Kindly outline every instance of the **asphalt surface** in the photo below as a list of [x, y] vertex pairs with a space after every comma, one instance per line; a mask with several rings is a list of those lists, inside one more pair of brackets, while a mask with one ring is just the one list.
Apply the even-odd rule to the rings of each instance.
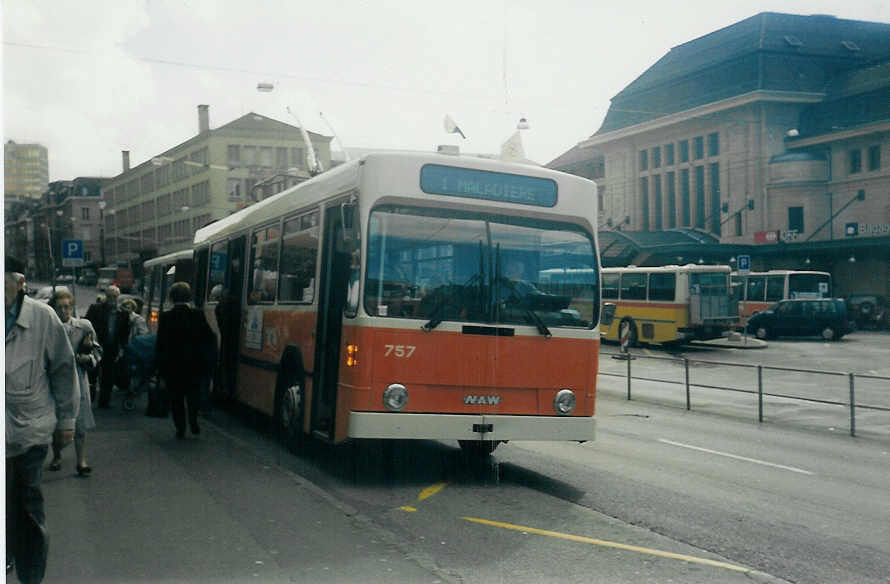
[[443, 582], [434, 569], [401, 550], [391, 537], [347, 505], [332, 498], [318, 488], [205, 420], [200, 436], [176, 440], [171, 419], [146, 418], [140, 409], [123, 412], [116, 394], [112, 409], [96, 410], [97, 428], [88, 435], [88, 462], [94, 471], [88, 479], [76, 476], [73, 446], [64, 450], [62, 471], [44, 471], [44, 496], [51, 540], [46, 582], [320, 582]]

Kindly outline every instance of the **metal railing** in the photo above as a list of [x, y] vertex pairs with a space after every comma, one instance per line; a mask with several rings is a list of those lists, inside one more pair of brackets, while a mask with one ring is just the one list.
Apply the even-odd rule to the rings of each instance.
[[[601, 352], [599, 357], [612, 357], [626, 362], [626, 372], [620, 373], [603, 371], [601, 365], [599, 374], [616, 377], [623, 377], [627, 379], [626, 400], [632, 400], [632, 380], [665, 383], [673, 385], [683, 385], [685, 389], [686, 410], [692, 410], [692, 388], [726, 391], [748, 394], [757, 396], [757, 410], [758, 422], [764, 422], [764, 397], [779, 398], [798, 401], [849, 408], [849, 431], [851, 436], [856, 436], [856, 409], [883, 412], [890, 412], [890, 377], [872, 374], [795, 368], [768, 365], [752, 364], [649, 355], [634, 353]], [[836, 377], [846, 377], [848, 381], [848, 399], [844, 401], [820, 397], [789, 394], [764, 391], [764, 371], [775, 371]], [[705, 366], [726, 367], [756, 370], [756, 389], [743, 387], [733, 387], [708, 383], [693, 383], [690, 364], [701, 364]], [[637, 359], [644, 359], [682, 364], [683, 372], [683, 381], [643, 375], [633, 376], [632, 362]], [[887, 381], [886, 392], [888, 405], [856, 403], [856, 379]]]

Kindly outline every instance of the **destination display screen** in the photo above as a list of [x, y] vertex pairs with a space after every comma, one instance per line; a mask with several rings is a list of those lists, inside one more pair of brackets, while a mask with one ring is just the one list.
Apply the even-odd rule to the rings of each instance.
[[557, 183], [552, 179], [432, 164], [428, 164], [421, 167], [420, 184], [423, 193], [452, 196], [548, 207], [554, 207], [557, 201]]

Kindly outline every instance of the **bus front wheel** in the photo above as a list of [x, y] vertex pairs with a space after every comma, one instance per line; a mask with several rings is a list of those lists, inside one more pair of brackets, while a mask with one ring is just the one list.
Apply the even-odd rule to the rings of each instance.
[[297, 452], [301, 449], [303, 442], [303, 430], [304, 392], [302, 384], [295, 373], [286, 373], [279, 377], [278, 388], [276, 393], [275, 426], [279, 439], [283, 445], [293, 452]]

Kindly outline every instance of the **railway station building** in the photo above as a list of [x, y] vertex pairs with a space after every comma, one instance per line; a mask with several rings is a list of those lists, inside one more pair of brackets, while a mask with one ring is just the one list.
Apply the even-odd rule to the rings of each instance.
[[614, 97], [600, 129], [547, 165], [594, 179], [599, 185], [600, 220], [599, 233], [604, 265], [660, 265], [672, 263], [733, 263], [738, 254], [750, 254], [754, 270], [805, 269], [829, 271], [834, 277], [836, 295], [867, 292], [890, 296], [890, 24], [839, 19], [831, 16], [761, 13], [673, 48]]

